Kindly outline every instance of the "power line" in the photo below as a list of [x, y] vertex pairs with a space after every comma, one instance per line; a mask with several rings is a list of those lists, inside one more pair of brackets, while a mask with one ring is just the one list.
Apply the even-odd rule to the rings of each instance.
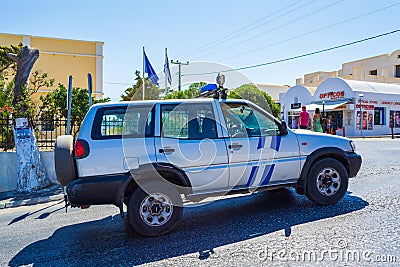
[[361, 18], [384, 10], [393, 7], [397, 5], [400, 5], [400, 3], [396, 3], [391, 5], [363, 14], [346, 20], [326, 26], [309, 32], [305, 33], [280, 41], [264, 46], [233, 56], [221, 59], [218, 61], [223, 61], [249, 54], [267, 48], [289, 41], [302, 37], [303, 37], [310, 34], [330, 28]]
[[296, 23], [300, 20], [302, 20], [312, 15], [314, 15], [322, 11], [339, 3], [345, 1], [343, 0], [339, 0], [331, 4], [325, 6], [315, 11], [309, 13], [305, 15], [294, 19], [286, 23], [269, 30], [253, 36], [244, 40], [226, 47], [220, 49], [205, 55], [204, 57], [206, 57], [217, 53], [226, 50], [244, 43], [253, 40], [273, 31], [280, 29], [294, 23]]
[[122, 85], [132, 85], [132, 83], [126, 83], [112, 82], [102, 82], [105, 84]]
[[[190, 56], [201, 52], [207, 49], [209, 49], [209, 46], [219, 42], [220, 41], [224, 40], [225, 38], [230, 37], [234, 34], [236, 33], [236, 34], [243, 30], [252, 26], [278, 13], [300, 2], [305, 1], [303, 0], [299, 0], [283, 8], [264, 17], [239, 29], [232, 32], [206, 44], [199, 47], [195, 49], [190, 52], [187, 52], [180, 56]], [[313, 0], [309, 2], [312, 2], [316, 0]], [[258, 27], [260, 26], [256, 26], [256, 28]]]
[[329, 51], [336, 50], [336, 49], [352, 45], [368, 41], [374, 39], [400, 32], [400, 30], [395, 30], [390, 32], [389, 32], [370, 37], [363, 39], [344, 44], [324, 49], [304, 54], [296, 56], [278, 60], [259, 64], [248, 66], [238, 68], [234, 69], [217, 71], [211, 72], [186, 74], [181, 76], [197, 76], [210, 74], [214, 74], [242, 70], [254, 68], [279, 63], [301, 58], [317, 54]]
[[278, 17], [270, 20], [252, 28], [244, 32], [240, 33], [238, 33], [258, 23], [279, 13], [300, 2], [304, 1], [305, 0], [300, 0], [291, 4], [260, 19], [241, 28], [219, 38], [206, 44], [195, 49], [190, 52], [184, 53], [182, 56], [188, 57], [202, 52], [213, 47], [220, 44], [220, 41], [224, 40], [225, 42], [253, 30], [277, 19], [292, 12], [311, 3], [316, 1], [317, 0], [312, 0], [300, 6], [295, 8], [290, 11], [285, 13]]

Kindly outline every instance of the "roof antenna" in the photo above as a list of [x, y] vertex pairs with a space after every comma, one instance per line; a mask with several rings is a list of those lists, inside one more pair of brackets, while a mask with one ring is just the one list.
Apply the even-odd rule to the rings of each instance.
[[218, 90], [216, 91], [219, 91], [218, 94], [217, 98], [218, 100], [220, 95], [222, 100], [226, 100], [227, 96], [227, 92], [226, 94], [227, 88], [226, 90], [223, 86], [225, 82], [225, 76], [222, 74], [218, 73], [217, 78], [216, 76], [216, 81], [218, 85]]

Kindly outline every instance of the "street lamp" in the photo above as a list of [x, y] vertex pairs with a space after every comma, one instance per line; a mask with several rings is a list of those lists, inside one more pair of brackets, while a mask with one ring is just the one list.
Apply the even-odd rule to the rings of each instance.
[[360, 133], [361, 137], [363, 137], [362, 126], [362, 119], [363, 121], [362, 114], [362, 99], [364, 95], [361, 93], [357, 96], [359, 96], [359, 100], [360, 116]]

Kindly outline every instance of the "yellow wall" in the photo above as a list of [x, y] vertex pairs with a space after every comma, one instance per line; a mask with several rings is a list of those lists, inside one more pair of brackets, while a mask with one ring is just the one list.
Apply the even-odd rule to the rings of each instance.
[[31, 37], [31, 47], [39, 48], [44, 51], [63, 52], [75, 54], [81, 54], [96, 55], [96, 42], [90, 42], [71, 40], [56, 39], [40, 37]]
[[[57, 88], [59, 82], [60, 83], [67, 87], [68, 85], [68, 76], [73, 75], [73, 87], [88, 88], [87, 74], [91, 72], [92, 78], [93, 92], [96, 93], [96, 97], [102, 97], [102, 88], [96, 88], [96, 58], [100, 58], [102, 60], [103, 55], [96, 55], [96, 44], [99, 43], [102, 45], [103, 43], [97, 42], [74, 40], [57, 39], [51, 38], [31, 36], [26, 36], [30, 42], [30, 47], [35, 48], [39, 50], [39, 57], [32, 70], [40, 70], [47, 73], [49, 78], [54, 78], [55, 82], [53, 88], [42, 88], [43, 91], [32, 98], [37, 100], [41, 94], [46, 93], [45, 91]], [[0, 34], [0, 45], [4, 46], [17, 45], [23, 42], [23, 35]], [[97, 70], [101, 72], [103, 70]]]
[[95, 81], [96, 75], [95, 76], [96, 61], [96, 57], [85, 57], [73, 56], [57, 54], [53, 54], [41, 53], [35, 65], [35, 69], [41, 70], [48, 73], [50, 78], [51, 77], [55, 78], [56, 82], [55, 87], [56, 87], [58, 83], [63, 83], [67, 88], [68, 84], [68, 76], [71, 75], [73, 76], [73, 87], [87, 88], [87, 75], [90, 71], [93, 81]]
[[4, 34], [0, 34], [0, 46], [4, 46], [17, 45], [20, 43], [22, 43], [22, 36], [12, 35]]

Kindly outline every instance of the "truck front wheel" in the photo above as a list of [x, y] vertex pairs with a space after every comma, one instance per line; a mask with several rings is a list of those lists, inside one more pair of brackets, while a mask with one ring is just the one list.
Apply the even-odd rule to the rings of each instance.
[[336, 160], [329, 158], [321, 159], [314, 163], [308, 175], [307, 180], [307, 187], [306, 194], [309, 199], [316, 203], [320, 205], [328, 205], [333, 204], [337, 202], [342, 199], [346, 192], [348, 187], [348, 174], [343, 164]]
[[130, 226], [138, 233], [145, 236], [158, 236], [166, 234], [173, 230], [182, 218], [182, 199], [178, 191], [172, 186], [164, 182], [155, 181], [143, 184], [139, 187], [131, 194], [128, 205], [128, 218]]

